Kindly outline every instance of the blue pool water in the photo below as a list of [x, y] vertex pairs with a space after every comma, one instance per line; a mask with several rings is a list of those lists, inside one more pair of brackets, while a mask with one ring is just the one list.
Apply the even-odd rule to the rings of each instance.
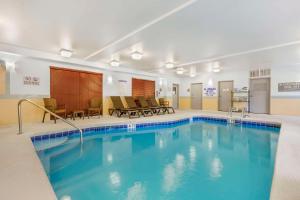
[[115, 131], [109, 134], [91, 133], [85, 137], [82, 147], [77, 138], [67, 140], [62, 137], [34, 142], [38, 154], [55, 192], [59, 200], [86, 200], [103, 199], [112, 200], [116, 199], [141, 200], [145, 199], [152, 200], [164, 199], [169, 200], [190, 200], [194, 199], [215, 200], [268, 200], [270, 193], [279, 129], [271, 128], [252, 128], [222, 123], [212, 123], [200, 121], [200, 122], [189, 123], [174, 127], [164, 128], [142, 129], [130, 132], [124, 131], [119, 132]]

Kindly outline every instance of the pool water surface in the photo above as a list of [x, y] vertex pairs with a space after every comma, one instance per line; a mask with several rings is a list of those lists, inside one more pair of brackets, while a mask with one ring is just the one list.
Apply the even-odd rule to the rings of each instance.
[[200, 121], [167, 128], [141, 128], [135, 131], [116, 131], [104, 134], [92, 132], [85, 136], [83, 144], [79, 143], [78, 137], [68, 139], [64, 138], [57, 138], [33, 142], [38, 154], [58, 199], [67, 200], [84, 200], [103, 199], [112, 200], [117, 199], [180, 200], [198, 199], [211, 200], [269, 200], [276, 150], [279, 133], [279, 129], [273, 128], [258, 128], [244, 127], [240, 125], [229, 125], [225, 123], [217, 123]]

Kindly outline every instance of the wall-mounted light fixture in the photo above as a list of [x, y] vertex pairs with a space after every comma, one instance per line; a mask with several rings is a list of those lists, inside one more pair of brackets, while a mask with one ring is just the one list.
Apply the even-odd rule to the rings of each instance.
[[70, 50], [65, 49], [61, 49], [60, 52], [60, 54], [62, 57], [69, 58], [71, 57], [73, 52]]
[[195, 77], [196, 75], [196, 67], [194, 66], [193, 65], [190, 69], [190, 77]]
[[113, 81], [112, 76], [109, 75], [107, 78], [107, 82], [108, 84], [112, 84]]
[[161, 87], [163, 84], [163, 79], [161, 77], [159, 80], [159, 86]]
[[136, 51], [131, 54], [131, 58], [134, 60], [141, 60], [143, 56], [144, 55], [140, 52]]
[[9, 61], [5, 62], [6, 68], [8, 71], [12, 72], [16, 72], [15, 67], [15, 63], [13, 62], [7, 62]]

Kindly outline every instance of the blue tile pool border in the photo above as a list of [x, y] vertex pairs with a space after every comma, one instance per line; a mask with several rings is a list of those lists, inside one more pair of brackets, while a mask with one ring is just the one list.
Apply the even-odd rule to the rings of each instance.
[[[227, 118], [218, 117], [198, 116], [194, 116], [196, 117], [187, 118], [176, 120], [161, 122], [155, 122], [130, 124], [114, 125], [85, 128], [82, 129], [84, 135], [87, 135], [92, 132], [103, 133], [107, 133], [115, 131], [126, 131], [131, 129], [136, 130], [147, 128], [151, 128], [155, 127], [162, 128], [172, 127], [182, 125], [191, 122], [203, 121], [208, 122], [215, 122], [227, 124]], [[62, 131], [49, 133], [41, 135], [32, 136], [31, 138], [32, 142], [57, 138], [74, 136], [79, 135], [79, 130], [72, 130], [70, 131]], [[234, 121], [236, 125], [241, 125], [247, 127], [254, 127], [261, 128], [259, 127], [272, 128], [279, 128], [282, 126], [278, 123], [266, 122], [253, 121], [247, 120], [240, 120], [238, 119]]]

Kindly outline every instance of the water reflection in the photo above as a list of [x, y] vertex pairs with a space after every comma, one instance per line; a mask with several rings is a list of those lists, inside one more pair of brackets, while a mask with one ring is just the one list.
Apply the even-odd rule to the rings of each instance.
[[202, 143], [203, 139], [203, 131], [202, 126], [203, 125], [199, 124], [194, 123], [196, 124], [191, 124], [190, 129], [191, 139], [194, 141], [198, 141], [196, 142]]
[[[82, 153], [77, 143], [68, 143], [38, 152], [55, 191], [61, 198], [67, 195], [71, 197], [81, 196], [73, 199], [90, 199], [89, 195], [86, 191], [99, 194], [104, 199], [184, 199], [183, 196], [175, 196], [181, 193], [198, 196], [201, 189], [201, 194], [208, 192], [210, 187], [223, 192], [229, 188], [240, 184], [247, 189], [256, 184], [259, 188], [250, 192], [259, 192], [264, 185], [268, 185], [264, 178], [267, 175], [270, 180], [277, 142], [277, 136], [269, 131], [245, 128], [241, 131], [241, 127], [222, 125], [215, 125], [203, 123], [195, 123], [175, 128], [134, 132], [127, 134], [96, 136], [85, 139]], [[251, 193], [246, 190], [243, 194]], [[212, 197], [206, 199], [218, 199]]]
[[221, 127], [218, 127], [217, 129], [218, 139], [218, 143], [219, 147], [230, 150], [232, 150], [234, 145], [233, 144], [233, 131], [231, 127], [232, 126], [229, 126], [225, 129]]
[[248, 141], [249, 153], [249, 157], [252, 162], [259, 162], [262, 164], [270, 165], [271, 155], [271, 141], [270, 134], [259, 134], [256, 132], [251, 130], [250, 132], [249, 130]]
[[141, 182], [135, 182], [133, 186], [128, 189], [128, 191], [127, 195], [126, 200], [142, 200], [146, 199], [146, 189]]
[[180, 180], [184, 172], [185, 168], [185, 158], [184, 156], [180, 154], [176, 154], [175, 158], [173, 162], [169, 164], [167, 164], [164, 170], [163, 175], [164, 179], [163, 180], [163, 190], [166, 192], [170, 192], [176, 190], [176, 188], [180, 185], [181, 181], [182, 180]]
[[130, 137], [132, 141], [132, 152], [135, 153], [139, 153], [139, 152], [144, 150], [155, 146], [155, 133], [153, 132], [148, 132], [144, 134], [137, 134], [133, 135]]
[[212, 160], [211, 162], [210, 175], [213, 178], [218, 178], [222, 176], [223, 164], [219, 157], [217, 156], [215, 156]]
[[111, 184], [113, 188], [116, 188], [120, 186], [121, 184], [121, 178], [119, 173], [117, 172], [111, 172], [109, 175], [109, 179]]
[[196, 158], [196, 150], [195, 146], [190, 146], [189, 152], [190, 162], [193, 163], [195, 162]]

